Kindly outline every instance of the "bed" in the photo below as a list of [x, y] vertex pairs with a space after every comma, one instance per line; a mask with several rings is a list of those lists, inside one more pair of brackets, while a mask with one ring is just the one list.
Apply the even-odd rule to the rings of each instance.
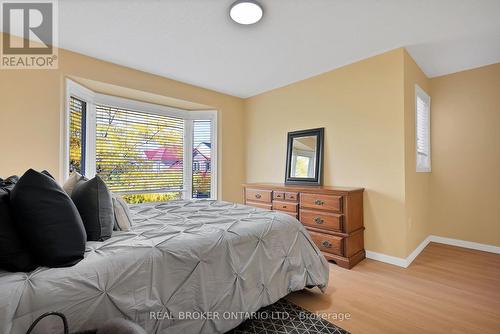
[[[30, 273], [10, 273], [0, 270], [0, 333], [25, 333], [30, 323], [38, 316], [49, 311], [58, 311], [66, 314], [72, 332], [96, 328], [106, 320], [115, 317], [124, 317], [141, 325], [149, 333], [222, 333], [236, 326], [259, 308], [273, 303], [291, 292], [308, 287], [326, 288], [329, 274], [327, 262], [309, 237], [303, 226], [294, 218], [285, 214], [232, 203], [209, 200], [192, 200], [130, 206], [134, 222], [133, 230], [129, 232], [114, 232], [113, 237], [103, 242], [88, 242], [84, 259], [75, 266], [67, 268], [40, 268]], [[36, 328], [42, 332], [50, 332], [60, 328], [58, 319], [46, 319]]]

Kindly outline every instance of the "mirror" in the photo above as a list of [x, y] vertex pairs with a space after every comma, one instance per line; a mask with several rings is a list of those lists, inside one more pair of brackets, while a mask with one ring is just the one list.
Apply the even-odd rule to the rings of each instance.
[[321, 185], [322, 181], [323, 146], [324, 128], [313, 129], [290, 132], [288, 133], [287, 154], [286, 173], [285, 184], [300, 184]]

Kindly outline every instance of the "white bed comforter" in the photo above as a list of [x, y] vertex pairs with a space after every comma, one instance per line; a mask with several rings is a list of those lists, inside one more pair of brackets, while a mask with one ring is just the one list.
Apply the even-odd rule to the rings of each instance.
[[[221, 201], [199, 200], [195, 201], [179, 201], [131, 206], [134, 223], [132, 232], [115, 232], [109, 240], [102, 242], [88, 242], [84, 260], [69, 268], [40, 268], [30, 273], [11, 273], [0, 271], [0, 333], [25, 333], [30, 323], [41, 314], [50, 311], [58, 311], [67, 315], [71, 332], [95, 328], [106, 320], [115, 317], [125, 317], [141, 325], [150, 333], [222, 333], [238, 325], [246, 314], [238, 312], [253, 312], [264, 306], [275, 302], [292, 291], [315, 286], [324, 289], [328, 281], [328, 264], [297, 219], [284, 214]], [[39, 332], [57, 332], [60, 320], [53, 318], [40, 323]], [[190, 316], [194, 319], [182, 319]]]

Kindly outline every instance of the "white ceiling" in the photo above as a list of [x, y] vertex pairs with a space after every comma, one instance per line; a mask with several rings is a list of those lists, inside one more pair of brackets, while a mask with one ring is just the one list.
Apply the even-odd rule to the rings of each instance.
[[248, 97], [310, 77], [397, 47], [406, 47], [426, 74], [431, 77], [480, 66], [500, 61], [500, 0], [260, 0], [265, 11], [263, 20], [254, 26], [239, 26], [228, 18], [229, 7], [233, 0], [122, 0], [104, 1], [100, 0], [74, 1], [59, 1], [60, 47], [109, 61], [241, 97]]

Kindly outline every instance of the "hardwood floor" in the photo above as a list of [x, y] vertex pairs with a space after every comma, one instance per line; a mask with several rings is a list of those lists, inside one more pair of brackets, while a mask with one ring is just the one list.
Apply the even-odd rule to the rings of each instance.
[[409, 267], [405, 269], [380, 262], [366, 259], [350, 271], [331, 264], [329, 287], [324, 295], [317, 289], [305, 290], [291, 294], [288, 299], [304, 308], [314, 312], [339, 313], [350, 313], [351, 319], [341, 321], [330, 321], [354, 334], [363, 333], [375, 334], [404, 333], [483, 333], [500, 334], [500, 255], [433, 243], [430, 243]]

